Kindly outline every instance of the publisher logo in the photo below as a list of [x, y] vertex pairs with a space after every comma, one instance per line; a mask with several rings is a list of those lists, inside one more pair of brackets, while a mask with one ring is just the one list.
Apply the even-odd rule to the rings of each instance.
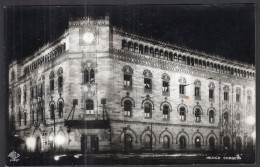
[[16, 153], [18, 152], [13, 151], [9, 153], [8, 157], [12, 158], [10, 160], [10, 162], [17, 162], [20, 160], [18, 159], [20, 156], [20, 154]]

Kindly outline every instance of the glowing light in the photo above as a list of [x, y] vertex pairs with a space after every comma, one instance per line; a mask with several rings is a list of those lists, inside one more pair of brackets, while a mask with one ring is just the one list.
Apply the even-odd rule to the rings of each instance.
[[55, 138], [55, 143], [58, 145], [62, 145], [65, 141], [65, 137], [61, 135], [57, 135]]
[[251, 116], [249, 116], [248, 118], [247, 116], [246, 123], [250, 125], [254, 125], [255, 123], [255, 117]]
[[87, 32], [83, 35], [83, 39], [86, 43], [90, 43], [94, 40], [94, 36], [93, 33], [89, 32]]
[[33, 149], [34, 149], [36, 142], [35, 138], [31, 137], [30, 137], [26, 139], [26, 144], [28, 148]]
[[54, 140], [54, 136], [52, 135], [49, 136], [49, 141], [53, 141]]
[[54, 160], [58, 161], [60, 157], [58, 156], [54, 156]]

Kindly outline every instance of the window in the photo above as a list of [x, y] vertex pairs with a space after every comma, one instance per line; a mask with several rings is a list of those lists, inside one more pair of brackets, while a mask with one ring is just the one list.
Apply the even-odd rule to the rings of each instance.
[[229, 149], [230, 147], [230, 142], [229, 137], [225, 136], [223, 139], [224, 150], [225, 149]]
[[58, 105], [59, 105], [59, 110], [58, 111], [59, 113], [58, 114], [59, 118], [62, 118], [63, 116], [63, 102], [61, 100]]
[[145, 118], [151, 118], [152, 116], [152, 108], [151, 104], [147, 102], [147, 103], [144, 104], [144, 108]]
[[228, 116], [229, 117], [227, 112], [224, 113], [224, 117], [223, 120], [224, 118], [224, 123], [228, 123], [228, 118], [229, 120]]
[[24, 87], [23, 94], [24, 104], [26, 104], [27, 100], [27, 90], [25, 85]]
[[198, 135], [195, 139], [195, 147], [196, 147], [200, 148], [201, 146], [201, 139]]
[[24, 112], [24, 125], [27, 125], [27, 114], [28, 113]]
[[168, 105], [164, 105], [163, 108], [163, 118], [165, 119], [169, 119], [169, 106]]
[[58, 79], [58, 87], [60, 90], [63, 86], [63, 76], [59, 76]]
[[95, 81], [95, 72], [92, 68], [90, 71], [86, 69], [84, 71], [84, 81], [85, 85], [87, 83], [94, 83]]
[[163, 148], [169, 148], [170, 146], [170, 141], [168, 136], [166, 134], [163, 138]]
[[150, 78], [144, 78], [144, 88], [147, 89], [152, 89], [151, 80]]
[[12, 82], [15, 78], [15, 72], [13, 70], [11, 73], [11, 80]]
[[49, 78], [50, 80], [50, 91], [53, 91], [54, 89], [54, 74], [53, 70], [50, 74]]
[[87, 69], [85, 70], [84, 71], [84, 83], [88, 83], [89, 81], [89, 73]]
[[130, 117], [131, 116], [132, 108], [132, 102], [130, 100], [126, 100], [125, 102], [124, 100], [124, 116], [129, 116]]
[[63, 69], [61, 66], [58, 71], [58, 77], [59, 75], [58, 80], [58, 87], [59, 91], [62, 89], [63, 85]]
[[90, 99], [86, 101], [86, 114], [90, 115], [91, 113], [91, 115], [94, 114], [94, 104], [93, 100]]
[[90, 82], [93, 83], [95, 82], [95, 73], [93, 69], [91, 69], [90, 72]]
[[170, 76], [168, 74], [164, 73], [162, 76], [162, 95], [165, 96], [169, 96], [170, 95], [169, 86]]
[[200, 122], [201, 120], [201, 112], [199, 108], [196, 108], [195, 111], [195, 122]]
[[185, 107], [181, 107], [180, 110], [180, 119], [181, 121], [185, 121], [186, 119], [186, 111]]
[[143, 74], [144, 76], [144, 89], [145, 93], [149, 92], [147, 93], [151, 92], [152, 88], [152, 81], [151, 77], [152, 79], [152, 75], [151, 71], [147, 70], [144, 70]]
[[186, 148], [186, 138], [183, 136], [181, 136], [179, 140], [180, 146], [180, 148]]
[[163, 92], [169, 92], [169, 82], [165, 81], [163, 81]]
[[209, 89], [209, 98], [212, 99], [214, 98], [214, 90], [213, 89]]
[[200, 87], [195, 87], [195, 97], [200, 97]]
[[124, 87], [131, 87], [132, 85], [132, 75], [126, 74], [124, 74]]
[[31, 100], [34, 96], [34, 89], [35, 88], [31, 87]]
[[228, 95], [230, 94], [228, 92], [224, 92], [224, 100], [227, 101], [229, 100]]
[[179, 85], [179, 93], [182, 95], [186, 94], [185, 93], [185, 85]]
[[236, 94], [236, 102], [239, 103], [240, 101], [240, 94]]
[[51, 120], [55, 119], [54, 106], [54, 104], [51, 104], [50, 107], [50, 119], [53, 119]]
[[211, 110], [209, 112], [209, 122], [212, 123], [214, 122], [214, 112], [215, 111]]

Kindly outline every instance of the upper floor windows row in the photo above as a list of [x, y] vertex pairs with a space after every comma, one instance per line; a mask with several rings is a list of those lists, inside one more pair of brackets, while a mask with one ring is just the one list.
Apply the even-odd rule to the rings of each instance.
[[[58, 90], [59, 92], [62, 91], [63, 87], [63, 69], [61, 66], [58, 70]], [[51, 71], [49, 76], [50, 84], [50, 91], [54, 91], [55, 87], [55, 75], [53, 71]]]
[[155, 48], [147, 46], [143, 46], [143, 44], [134, 43], [131, 41], [122, 40], [122, 49], [132, 51], [138, 53], [160, 58], [165, 59], [171, 61], [180, 62], [180, 63], [198, 67], [211, 70], [216, 72], [228, 74], [241, 77], [254, 79], [256, 73], [248, 71], [236, 68], [226, 66], [207, 61], [201, 59], [175, 53], [174, 53], [170, 51], [166, 51], [162, 49]]

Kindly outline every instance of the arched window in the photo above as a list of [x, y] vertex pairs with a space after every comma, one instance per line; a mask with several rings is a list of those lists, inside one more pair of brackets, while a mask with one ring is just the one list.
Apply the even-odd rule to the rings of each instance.
[[87, 69], [85, 69], [84, 72], [84, 81], [85, 85], [87, 83], [94, 83], [95, 81], [95, 73], [94, 69], [91, 69], [90, 71]]
[[90, 72], [90, 83], [94, 83], [95, 81], [95, 73], [93, 69], [91, 69]]
[[228, 86], [224, 86], [223, 90], [224, 88], [224, 100], [227, 101], [229, 100], [229, 87]]
[[225, 136], [223, 139], [224, 150], [225, 149], [229, 149], [230, 147], [230, 142], [229, 137]]
[[165, 135], [163, 138], [163, 148], [169, 148], [170, 146], [170, 140], [169, 136]]
[[186, 119], [186, 111], [185, 107], [180, 107], [180, 113], [179, 111], [180, 115], [180, 119], [181, 121], [185, 121]]
[[25, 84], [23, 91], [23, 95], [24, 103], [25, 105], [27, 101], [27, 89]]
[[58, 113], [59, 111], [58, 115], [60, 119], [61, 118], [63, 117], [63, 102], [61, 100], [58, 105], [59, 107]]
[[125, 100], [124, 103], [124, 116], [131, 116], [132, 114], [132, 102], [129, 100]]
[[54, 89], [54, 74], [53, 70], [50, 74], [49, 78], [50, 80], [50, 91], [53, 91]]
[[17, 100], [18, 104], [21, 104], [21, 89], [19, 87], [17, 95]]
[[179, 138], [180, 148], [186, 148], [186, 140], [185, 136], [182, 136]]
[[224, 118], [223, 119], [224, 123], [228, 123], [229, 119], [229, 116], [227, 112], [224, 113]]
[[133, 71], [131, 67], [130, 66], [126, 66], [123, 68], [124, 76], [124, 88], [130, 88], [131, 90], [132, 84], [132, 79]]
[[194, 82], [195, 90], [194, 88], [195, 96], [195, 100], [200, 100], [201, 98], [200, 92], [201, 82], [199, 80], [195, 80]]
[[50, 107], [50, 117], [52, 120], [55, 119], [54, 106], [54, 104], [51, 104]]
[[89, 99], [87, 100], [86, 101], [86, 114], [91, 115], [89, 114], [94, 114], [94, 104], [93, 100]]
[[127, 50], [128, 49], [126, 40], [122, 40], [122, 49], [126, 49]]
[[162, 92], [163, 96], [169, 96], [170, 91], [169, 90], [169, 86], [170, 76], [168, 74], [164, 73], [162, 76]]
[[239, 103], [240, 101], [240, 96], [241, 90], [242, 89], [238, 88], [236, 90], [236, 102]]
[[215, 86], [213, 82], [209, 83], [209, 101], [213, 101], [214, 99], [214, 92]]
[[139, 53], [142, 54], [143, 54], [143, 45], [141, 45], [143, 44], [139, 45]]
[[163, 105], [163, 118], [165, 119], [169, 119], [169, 106], [167, 105]]
[[236, 150], [240, 152], [242, 149], [242, 141], [240, 137], [236, 137]]
[[63, 70], [61, 66], [58, 71], [58, 87], [59, 91], [62, 89], [63, 85]]
[[214, 149], [215, 147], [215, 138], [211, 136], [209, 139], [209, 145], [210, 149]]
[[144, 88], [145, 92], [150, 92], [152, 89], [152, 75], [151, 71], [147, 70], [146, 69], [143, 73], [144, 77]]
[[195, 111], [195, 122], [200, 122], [201, 120], [201, 112], [199, 108], [196, 108]]
[[201, 139], [198, 135], [195, 139], [195, 147], [199, 147], [200, 149], [201, 145]]
[[152, 116], [152, 105], [150, 103], [146, 102], [144, 105], [144, 108], [145, 118], [151, 118]]
[[84, 83], [88, 83], [89, 81], [89, 73], [87, 69], [85, 69], [84, 72]]
[[133, 51], [133, 43], [132, 42], [128, 42], [128, 49], [129, 51]]
[[13, 70], [11, 73], [11, 80], [12, 82], [15, 78], [15, 72]]
[[37, 112], [37, 122], [43, 122], [43, 111], [42, 107], [38, 109]]
[[147, 134], [144, 136], [144, 139], [143, 144], [145, 148], [151, 148], [152, 146], [152, 139], [151, 135]]
[[134, 43], [134, 52], [138, 52], [137, 53], [139, 52], [139, 48], [137, 43]]
[[150, 55], [153, 56], [154, 56], [154, 50], [151, 46], [150, 48]]
[[145, 46], [144, 50], [144, 54], [147, 55], [149, 54], [149, 51], [148, 46]]
[[214, 112], [215, 111], [211, 110], [209, 112], [209, 122], [212, 123], [215, 121], [214, 118], [215, 114], [214, 116]]

